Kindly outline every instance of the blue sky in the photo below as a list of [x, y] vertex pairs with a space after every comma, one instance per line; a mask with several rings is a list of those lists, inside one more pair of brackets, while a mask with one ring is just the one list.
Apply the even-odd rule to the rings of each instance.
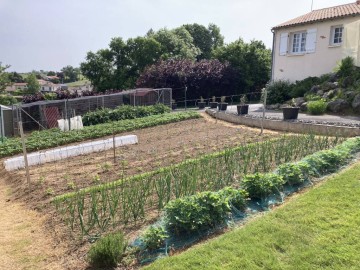
[[[157, 30], [164, 27], [173, 28], [189, 23], [198, 23], [206, 26], [210, 23], [214, 23], [220, 27], [227, 43], [231, 42], [241, 37], [246, 41], [253, 39], [262, 40], [270, 49], [272, 41], [271, 27], [293, 18], [309, 12], [311, 8], [311, 0], [292, 1], [288, 0], [146, 0], [18, 0], [0, 0], [0, 62], [11, 65], [10, 71], [27, 72], [33, 70], [58, 70], [67, 65], [79, 66], [80, 62], [84, 60], [87, 51], [96, 50], [107, 47], [111, 38], [120, 36], [126, 39], [130, 37], [143, 36], [151, 28]], [[315, 9], [355, 2], [347, 0], [313, 0]]]

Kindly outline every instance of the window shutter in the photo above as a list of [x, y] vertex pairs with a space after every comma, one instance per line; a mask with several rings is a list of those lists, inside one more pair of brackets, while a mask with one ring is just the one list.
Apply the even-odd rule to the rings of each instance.
[[317, 29], [310, 29], [307, 31], [306, 40], [306, 52], [309, 53], [314, 53], [316, 50], [316, 43]]
[[279, 54], [282, 55], [286, 55], [288, 50], [288, 33], [281, 33], [280, 38], [280, 45]]

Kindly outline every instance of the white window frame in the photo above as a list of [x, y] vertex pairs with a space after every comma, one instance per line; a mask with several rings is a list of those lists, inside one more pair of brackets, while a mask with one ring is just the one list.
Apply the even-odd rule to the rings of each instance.
[[[341, 45], [343, 41], [344, 33], [344, 29], [343, 25], [336, 25], [331, 27], [330, 40], [330, 46], [341, 46]], [[338, 33], [335, 33], [339, 30], [340, 30], [340, 36], [338, 31]]]
[[[303, 31], [299, 31], [291, 33], [290, 38], [290, 54], [305, 54], [306, 52], [306, 41], [307, 31], [305, 30]], [[295, 42], [296, 40], [296, 44]], [[294, 47], [295, 46], [297, 47]]]

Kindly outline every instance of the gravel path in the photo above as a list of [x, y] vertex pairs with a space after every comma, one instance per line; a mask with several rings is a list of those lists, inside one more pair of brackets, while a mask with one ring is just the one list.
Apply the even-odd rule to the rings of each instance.
[[[348, 116], [326, 115], [328, 114], [318, 116], [305, 114], [300, 112], [297, 120], [289, 120], [287, 121], [315, 124], [332, 125], [341, 126], [356, 127], [360, 128], [360, 117], [352, 116]], [[263, 105], [261, 104], [251, 104], [249, 107], [249, 114], [245, 117], [257, 118], [261, 118], [263, 113], [262, 111]], [[265, 115], [265, 119], [276, 120], [283, 120], [282, 111], [266, 110]], [[228, 106], [227, 112], [230, 113], [237, 114], [237, 109], [236, 105], [232, 106]]]

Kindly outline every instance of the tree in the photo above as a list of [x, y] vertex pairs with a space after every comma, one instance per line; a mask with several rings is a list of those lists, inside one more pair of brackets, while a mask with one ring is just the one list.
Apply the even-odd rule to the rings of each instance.
[[140, 76], [137, 82], [137, 87], [168, 88], [166, 87], [173, 88], [173, 99], [183, 99], [185, 84], [188, 88], [187, 99], [197, 99], [201, 96], [208, 98], [214, 95], [219, 96], [233, 93], [231, 87], [235, 74], [230, 66], [226, 63], [224, 64], [217, 60], [202, 60], [197, 62], [186, 59], [183, 60], [171, 59], [164, 61], [160, 61], [152, 66], [148, 66]]
[[12, 72], [8, 74], [8, 77], [11, 82], [16, 83], [23, 83], [24, 81], [23, 77], [18, 73], [16, 72]]
[[95, 53], [91, 52], [87, 52], [86, 61], [80, 64], [80, 69], [83, 75], [87, 77], [91, 82], [97, 91], [104, 91], [108, 89], [112, 89], [113, 83], [114, 67], [112, 61], [113, 57], [111, 51], [108, 49], [102, 49]]
[[27, 92], [30, 94], [35, 94], [40, 91], [40, 87], [41, 87], [36, 77], [36, 74], [32, 73], [26, 78], [27, 88]]
[[237, 71], [237, 80], [235, 88], [236, 94], [251, 92], [259, 92], [270, 79], [271, 59], [271, 51], [265, 47], [265, 45], [260, 41], [253, 40], [249, 43], [245, 43], [242, 39], [238, 39], [238, 40], [226, 46], [220, 47], [214, 51], [214, 57], [225, 63], [225, 62], [229, 62], [232, 67]]
[[183, 26], [192, 36], [194, 45], [200, 49], [201, 53], [197, 57], [198, 60], [205, 59], [211, 59], [212, 51], [218, 47], [223, 45], [223, 38], [220, 34], [220, 29], [215, 25], [211, 23], [207, 29], [205, 26], [194, 23], [195, 24], [187, 24]]
[[161, 44], [161, 59], [190, 59], [195, 60], [200, 53], [200, 49], [196, 47], [193, 43], [193, 39], [189, 32], [183, 27], [182, 27], [171, 30], [165, 28], [160, 30], [149, 36], [153, 38]]
[[69, 65], [62, 68], [61, 71], [63, 74], [64, 78], [64, 82], [73, 82], [77, 81], [80, 73], [80, 70], [77, 68], [75, 68], [70, 65]]
[[48, 73], [47, 71], [47, 76], [54, 76], [57, 74], [53, 71], [49, 71]]
[[8, 74], [4, 71], [6, 70], [11, 66], [9, 65], [2, 66], [2, 64], [0, 61], [0, 93], [5, 91], [6, 87], [10, 85], [11, 85], [11, 80], [10, 82], [9, 77]]

